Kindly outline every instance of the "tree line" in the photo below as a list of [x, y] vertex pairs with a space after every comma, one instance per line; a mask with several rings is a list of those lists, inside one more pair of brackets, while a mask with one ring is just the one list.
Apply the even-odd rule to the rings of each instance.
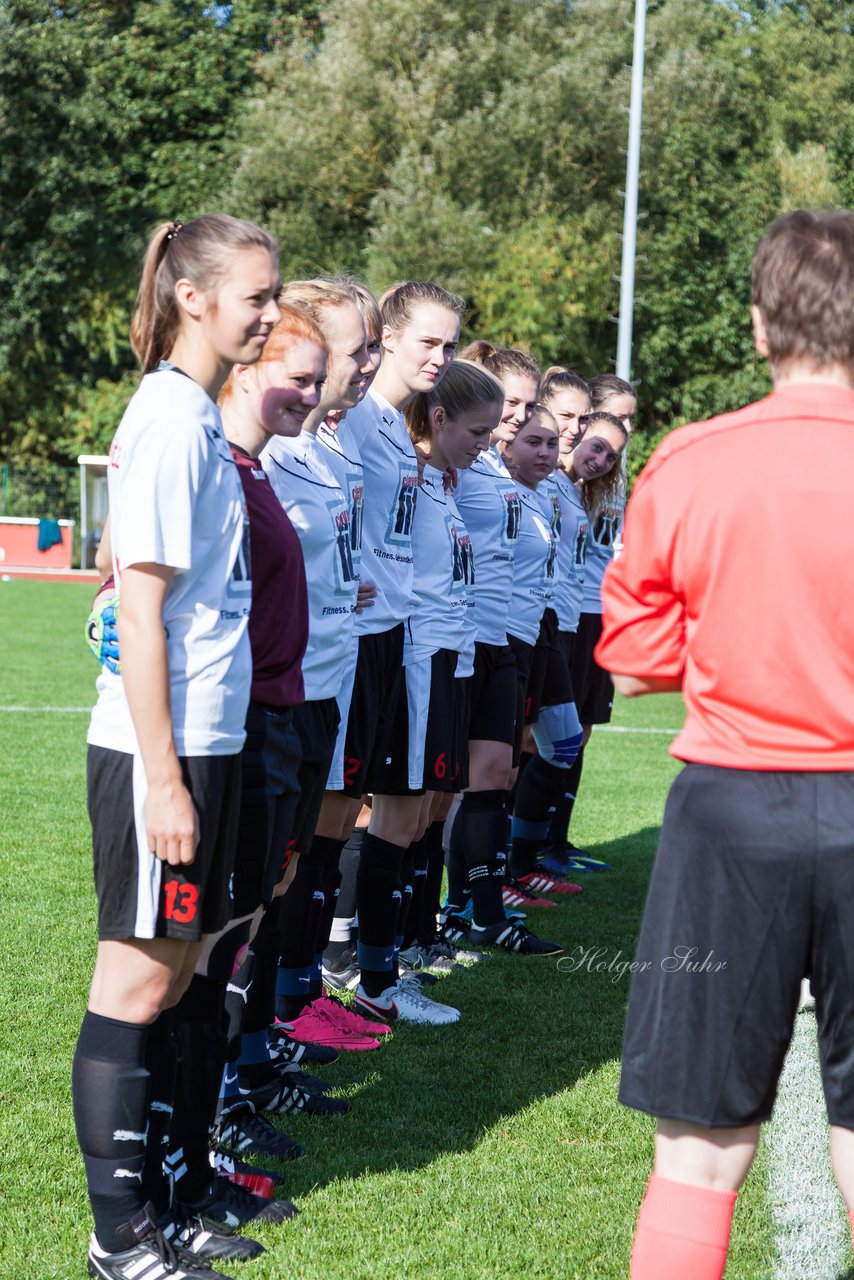
[[[361, 0], [213, 5], [195, 0], [116, 0], [50, 5], [34, 0], [0, 0], [0, 461], [66, 460], [107, 445], [136, 378], [127, 333], [142, 248], [152, 224], [217, 209], [260, 221], [279, 238], [284, 276], [343, 270], [358, 274], [377, 290], [402, 277], [433, 278], [466, 296], [468, 333], [527, 347], [545, 364], [566, 363], [585, 376], [614, 366], [632, 38], [633, 0]], [[767, 387], [747, 326], [748, 266], [758, 236], [775, 216], [796, 206], [854, 205], [854, 4], [825, 0], [729, 3], [724, 0], [650, 0], [648, 20], [633, 369], [640, 396], [638, 461], [660, 433], [681, 422], [736, 407]]]

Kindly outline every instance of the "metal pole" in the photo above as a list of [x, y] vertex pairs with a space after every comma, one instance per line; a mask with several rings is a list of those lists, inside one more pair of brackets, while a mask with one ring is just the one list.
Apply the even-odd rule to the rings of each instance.
[[88, 500], [87, 485], [88, 475], [86, 463], [79, 463], [80, 491], [80, 569], [84, 570], [89, 568], [88, 559]]
[[641, 127], [645, 45], [646, 0], [635, 0], [635, 15], [625, 201], [624, 216], [616, 370], [618, 376], [629, 382], [631, 366], [635, 267]]

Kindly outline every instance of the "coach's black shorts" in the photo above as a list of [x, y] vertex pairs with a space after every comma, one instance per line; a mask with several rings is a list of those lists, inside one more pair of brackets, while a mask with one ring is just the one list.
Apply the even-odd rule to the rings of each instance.
[[246, 722], [246, 740], [241, 757], [241, 789], [240, 817], [232, 888], [235, 918], [251, 914], [260, 905], [271, 901], [274, 887], [282, 877], [293, 850], [293, 832], [300, 792], [298, 777], [301, 755], [300, 739], [294, 724], [293, 708], [274, 708], [250, 701]]
[[518, 682], [516, 662], [513, 651], [509, 645], [500, 646], [477, 642], [475, 646], [474, 672], [471, 678], [469, 740], [508, 743], [515, 742], [518, 692]]
[[312, 842], [325, 791], [336, 741], [339, 722], [339, 708], [336, 698], [330, 698], [305, 702], [294, 709], [294, 722], [301, 744], [301, 758], [298, 776], [300, 793], [293, 833], [294, 848], [303, 854]]
[[150, 939], [164, 937], [195, 941], [204, 934], [220, 931], [233, 916], [229, 887], [235, 855], [240, 786], [240, 757], [236, 755], [180, 758], [182, 777], [196, 807], [199, 823], [199, 841], [193, 863], [176, 867], [156, 858], [149, 850], [144, 815], [147, 784], [141, 757], [96, 746], [89, 746], [87, 764], [88, 807], [92, 828], [95, 885], [98, 901], [98, 935], [100, 940]]
[[345, 738], [343, 768], [344, 781], [343, 794], [357, 799], [367, 792], [383, 794], [382, 787], [387, 784], [389, 769], [396, 768], [401, 781], [405, 780], [408, 749], [406, 696], [403, 675], [403, 623], [387, 631], [359, 636], [356, 670]]
[[611, 722], [614, 690], [610, 674], [596, 663], [593, 651], [602, 633], [602, 615], [594, 613], [581, 613], [572, 656], [571, 679], [580, 720], [583, 726]]
[[571, 666], [575, 637], [575, 633], [557, 630], [547, 653], [545, 674], [540, 701], [540, 707], [558, 706], [575, 701], [571, 673]]
[[815, 996], [822, 1073], [829, 1123], [854, 1128], [854, 773], [761, 772], [688, 764], [671, 787], [638, 944], [625, 1032], [620, 1101], [650, 1114], [710, 1127], [739, 1127], [768, 1120], [796, 1015], [801, 978], [810, 975]]

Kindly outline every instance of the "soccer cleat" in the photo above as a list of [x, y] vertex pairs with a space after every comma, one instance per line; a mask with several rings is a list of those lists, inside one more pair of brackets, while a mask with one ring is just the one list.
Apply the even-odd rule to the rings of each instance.
[[462, 971], [463, 966], [455, 961], [447, 942], [437, 942], [428, 946], [416, 943], [400, 953], [399, 960], [409, 968], [417, 971], [422, 970], [445, 976]]
[[89, 1275], [107, 1280], [199, 1280], [228, 1280], [222, 1274], [213, 1270], [204, 1261], [194, 1262], [189, 1260], [183, 1251], [177, 1251], [154, 1222], [154, 1208], [150, 1203], [128, 1223], [119, 1228], [117, 1232], [120, 1242], [126, 1246], [122, 1251], [109, 1253], [102, 1249], [94, 1232], [91, 1235], [87, 1262]]
[[568, 841], [565, 845], [550, 845], [543, 848], [538, 855], [538, 862], [541, 869], [547, 873], [557, 873], [565, 875], [572, 873], [608, 871], [612, 864], [585, 854]]
[[473, 918], [473, 900], [470, 895], [463, 904], [452, 904], [447, 898], [442, 906], [439, 916], [440, 922], [443, 923], [448, 916], [451, 915], [458, 919], [462, 919], [471, 922]]
[[325, 1011], [315, 1007], [316, 1001], [299, 1015], [289, 1027], [295, 1038], [350, 1051], [365, 1051], [379, 1049], [380, 1041], [374, 1034], [370, 1035], [344, 1029], [329, 1017]]
[[[251, 1164], [217, 1146], [212, 1146], [209, 1155], [210, 1166], [216, 1174], [226, 1177], [233, 1181], [246, 1177], [258, 1177], [268, 1180], [271, 1184], [282, 1179], [282, 1175], [274, 1171]], [[271, 1187], [268, 1199], [273, 1197], [273, 1188]]]
[[344, 1030], [355, 1034], [373, 1036], [377, 1035], [384, 1036], [390, 1032], [391, 1028], [374, 1020], [369, 1020], [362, 1017], [351, 1008], [332, 996], [325, 995], [318, 998], [313, 1004], [326, 1018], [339, 1026]]
[[555, 908], [557, 904], [548, 899], [540, 898], [526, 891], [523, 887], [519, 886], [517, 881], [511, 879], [502, 889], [502, 899], [505, 907], [512, 909], [523, 907], [527, 909], [539, 907], [546, 907]]
[[297, 1086], [318, 1093], [330, 1092], [333, 1086], [322, 1079], [305, 1071], [298, 1063], [279, 1067], [266, 1063], [242, 1068], [238, 1074], [238, 1083], [242, 1098], [251, 1102], [260, 1110], [265, 1106], [264, 1095], [271, 1095], [284, 1085]]
[[262, 1104], [264, 1110], [279, 1114], [292, 1114], [303, 1113], [309, 1115], [323, 1115], [344, 1114], [350, 1110], [350, 1103], [344, 1099], [329, 1097], [302, 1087], [295, 1083], [284, 1081], [279, 1087], [273, 1097], [266, 1096]]
[[162, 1227], [163, 1237], [169, 1241], [178, 1254], [196, 1262], [223, 1259], [246, 1260], [256, 1257], [265, 1250], [260, 1242], [237, 1234], [223, 1223], [215, 1222], [176, 1204], [177, 1218]]
[[234, 1173], [229, 1175], [218, 1175], [227, 1177], [229, 1181], [248, 1190], [257, 1196], [267, 1199], [275, 1199], [275, 1181], [272, 1177], [259, 1173]]
[[259, 1197], [248, 1190], [223, 1178], [216, 1178], [210, 1194], [191, 1209], [192, 1212], [235, 1228], [250, 1222], [281, 1223], [297, 1215], [298, 1211], [290, 1201]]
[[334, 1047], [296, 1041], [286, 1034], [284, 1027], [280, 1025], [274, 1025], [268, 1029], [268, 1046], [271, 1059], [274, 1065], [286, 1067], [295, 1064], [328, 1065], [338, 1060], [340, 1055]]
[[570, 857], [569, 862], [568, 870], [574, 872], [580, 871], [599, 872], [610, 870], [612, 868], [612, 864], [590, 856], [578, 854]]
[[296, 1159], [304, 1154], [304, 1148], [278, 1129], [267, 1119], [244, 1106], [220, 1117], [215, 1133], [216, 1144], [241, 1155], [258, 1153], [280, 1160]]
[[432, 1000], [424, 996], [418, 984], [410, 979], [402, 978], [377, 996], [368, 996], [360, 984], [353, 1000], [364, 1011], [377, 1017], [387, 1017], [420, 1024], [445, 1025], [458, 1021], [460, 1017], [459, 1010]]
[[472, 949], [470, 938], [471, 921], [449, 913], [439, 928], [439, 937], [450, 949], [456, 961], [466, 967], [481, 963], [488, 958], [488, 954]]
[[536, 892], [547, 894], [552, 893], [562, 895], [574, 895], [579, 894], [583, 891], [581, 886], [565, 880], [552, 878], [534, 871], [518, 878], [518, 883]]
[[478, 944], [498, 946], [506, 950], [520, 954], [558, 955], [564, 950], [562, 945], [542, 939], [532, 933], [520, 920], [511, 920], [479, 928], [473, 925], [470, 938]]
[[331, 1092], [336, 1086], [300, 1068], [290, 1068], [279, 1073], [279, 1080], [288, 1080], [302, 1088], [317, 1094], [326, 1094]]
[[441, 937], [451, 945], [458, 943], [468, 943], [470, 938], [471, 920], [464, 916], [449, 912], [440, 926]]
[[322, 977], [325, 988], [336, 991], [354, 990], [360, 980], [360, 971], [356, 959], [356, 949], [349, 949], [342, 954], [340, 965], [333, 967], [322, 964]]
[[425, 969], [417, 969], [398, 960], [398, 973], [399, 977], [415, 983], [422, 987], [426, 987], [436, 985], [440, 980], [436, 974], [429, 972]]

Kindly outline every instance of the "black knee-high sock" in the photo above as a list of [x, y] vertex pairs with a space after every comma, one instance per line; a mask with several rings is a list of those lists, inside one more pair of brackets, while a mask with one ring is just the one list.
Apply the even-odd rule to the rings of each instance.
[[395, 945], [402, 899], [401, 872], [405, 850], [368, 832], [364, 840], [357, 878], [357, 905], [359, 922], [358, 959], [363, 987], [368, 995], [377, 995], [394, 982]]
[[234, 1061], [240, 1053], [240, 1041], [250, 992], [253, 984], [255, 967], [255, 955], [251, 947], [247, 947], [231, 979], [227, 985], [224, 1009], [225, 1015], [225, 1028], [227, 1039], [226, 1061]]
[[436, 821], [428, 827], [424, 840], [424, 848], [426, 856], [426, 875], [424, 885], [424, 892], [417, 913], [413, 902], [413, 914], [417, 920], [417, 935], [420, 942], [429, 945], [435, 942], [437, 934], [437, 918], [440, 908], [442, 877], [444, 869], [444, 851], [442, 841], [445, 821]]
[[173, 1178], [175, 1199], [188, 1205], [196, 1204], [208, 1194], [212, 1176], [209, 1160], [209, 1133], [214, 1123], [227, 1046], [224, 1015], [225, 985], [197, 973], [175, 1010], [175, 1041], [178, 1053], [176, 1087], [167, 1165]]
[[338, 912], [338, 905], [342, 882], [340, 861], [345, 842], [325, 837], [316, 837], [312, 840], [311, 851], [324, 870], [323, 888], [324, 894], [324, 902], [318, 925], [317, 949], [324, 952], [329, 942], [332, 921]]
[[446, 861], [448, 878], [447, 895], [448, 910], [460, 910], [464, 908], [471, 895], [468, 878], [468, 869], [463, 847], [457, 834], [459, 817], [459, 810], [453, 824]]
[[472, 898], [473, 916], [479, 926], [484, 927], [504, 919], [502, 892], [506, 863], [504, 845], [507, 819], [505, 807], [506, 791], [464, 792], [454, 827], [454, 835], [464, 853], [467, 875]]
[[72, 1092], [77, 1138], [83, 1157], [96, 1234], [102, 1249], [115, 1253], [127, 1247], [116, 1232], [146, 1206], [142, 1184], [149, 1110], [150, 1075], [145, 1064], [148, 1027], [105, 1017], [86, 1010], [77, 1044], [72, 1071]]
[[167, 1212], [170, 1202], [170, 1186], [164, 1167], [169, 1141], [176, 1079], [177, 1051], [173, 1036], [174, 1009], [163, 1010], [149, 1029], [146, 1052], [146, 1064], [150, 1077], [150, 1094], [148, 1132], [142, 1186], [144, 1201], [153, 1203], [158, 1218]]
[[[526, 751], [521, 751], [516, 780], [514, 784], [506, 798], [506, 805], [508, 816], [514, 812], [519, 788], [525, 773], [531, 761], [535, 758], [534, 754]], [[505, 848], [509, 848], [509, 829], [507, 831], [508, 838]]]
[[338, 900], [333, 921], [330, 927], [330, 939], [324, 951], [324, 958], [331, 968], [340, 965], [344, 952], [351, 948], [351, 926], [357, 911], [357, 881], [362, 849], [367, 833], [367, 829], [355, 828], [341, 850], [339, 861], [341, 879]]
[[401, 880], [402, 898], [398, 921], [396, 941], [396, 964], [399, 957], [400, 950], [412, 945], [415, 939], [413, 928], [416, 898], [423, 892], [423, 881], [426, 877], [426, 868], [423, 838], [411, 844], [405, 852], [401, 868]]
[[281, 919], [280, 952], [276, 982], [276, 1017], [287, 1022], [298, 1016], [311, 1001], [310, 989], [319, 923], [324, 903], [323, 886], [324, 868], [312, 861], [308, 855], [302, 855], [299, 859], [293, 881], [283, 900]]
[[549, 833], [550, 842], [559, 848], [563, 848], [568, 839], [568, 833], [574, 806], [580, 785], [583, 766], [584, 749], [582, 746], [571, 767], [566, 773], [564, 792], [557, 804], [554, 816], [551, 823]]
[[266, 908], [259, 928], [252, 942], [252, 950], [254, 957], [254, 971], [243, 1018], [243, 1032], [247, 1034], [265, 1030], [275, 1021], [276, 995], [276, 979], [281, 937], [281, 912], [285, 897], [276, 897]]
[[533, 757], [519, 783], [512, 819], [512, 841], [510, 857], [510, 873], [514, 876], [524, 876], [536, 870], [537, 851], [547, 842], [550, 821], [557, 801], [564, 792], [567, 770], [547, 762], [540, 755]]

